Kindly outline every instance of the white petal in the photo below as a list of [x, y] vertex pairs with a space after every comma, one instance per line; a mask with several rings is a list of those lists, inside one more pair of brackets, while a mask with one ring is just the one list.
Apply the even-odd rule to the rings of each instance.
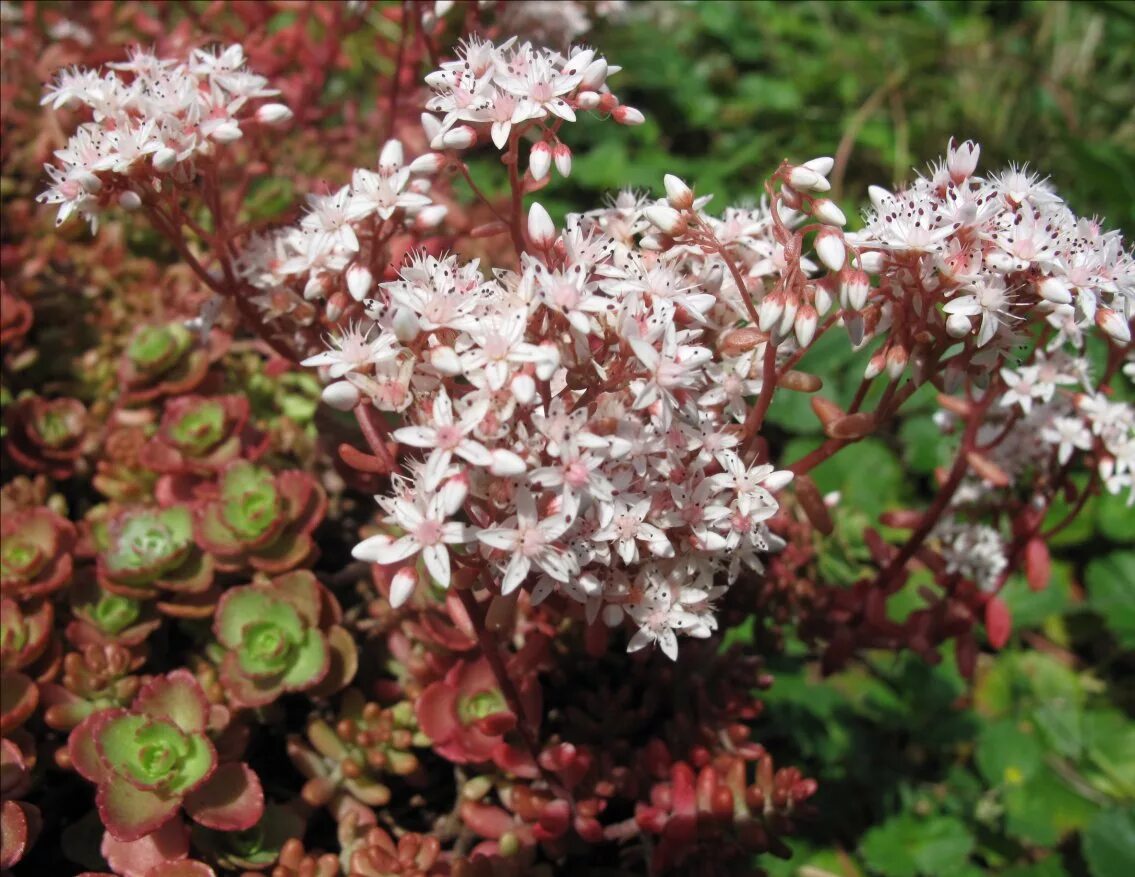
[[355, 546], [351, 554], [357, 559], [385, 565], [396, 563], [414, 554], [420, 549], [420, 545], [412, 536], [406, 535], [393, 542], [386, 541], [378, 542], [380, 538], [388, 541], [389, 537], [372, 537]]
[[450, 583], [450, 561], [447, 549], [441, 545], [432, 545], [424, 548], [422, 554], [426, 567], [436, 582], [443, 587], [448, 588]]

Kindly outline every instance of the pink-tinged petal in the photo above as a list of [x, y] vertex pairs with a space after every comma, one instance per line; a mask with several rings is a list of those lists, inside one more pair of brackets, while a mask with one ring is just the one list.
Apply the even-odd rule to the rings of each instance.
[[147, 877], [153, 869], [185, 859], [189, 851], [189, 831], [181, 819], [172, 819], [158, 830], [133, 841], [118, 840], [108, 832], [104, 834], [100, 849], [103, 856], [114, 871], [124, 877]]
[[523, 582], [530, 571], [531, 563], [529, 559], [519, 554], [514, 554], [510, 560], [501, 585], [502, 595], [506, 595], [517, 589]]
[[158, 677], [140, 690], [132, 706], [134, 711], [141, 712], [151, 717], [168, 719], [189, 735], [205, 731], [208, 715], [208, 702], [201, 687], [192, 673], [184, 669], [178, 669], [162, 677]]
[[186, 810], [194, 821], [208, 828], [223, 831], [240, 831], [251, 827], [259, 821], [264, 812], [264, 795], [258, 776], [245, 763], [229, 763], [219, 766], [210, 779], [185, 799]]
[[422, 481], [427, 490], [434, 490], [441, 482], [452, 461], [453, 451], [438, 449], [432, 452], [422, 470]]
[[442, 545], [431, 545], [423, 549], [422, 555], [427, 569], [437, 584], [448, 589], [450, 582], [450, 561], [447, 549]]
[[449, 426], [453, 424], [453, 411], [451, 402], [444, 388], [434, 397], [432, 409], [433, 419], [436, 424], [443, 426]]
[[457, 455], [473, 465], [486, 468], [492, 464], [492, 456], [485, 446], [475, 441], [469, 439], [465, 439], [460, 442], [455, 450]]
[[180, 805], [180, 798], [163, 798], [152, 792], [142, 790], [122, 781], [110, 781], [100, 785], [96, 797], [96, 807], [107, 831], [120, 841], [134, 841], [156, 831], [176, 816]]
[[433, 448], [437, 443], [437, 435], [436, 430], [426, 427], [415, 426], [401, 428], [392, 432], [392, 438], [402, 444], [418, 448]]
[[412, 536], [404, 536], [393, 542], [385, 544], [378, 543], [371, 545], [366, 544], [371, 540], [367, 540], [355, 547], [353, 557], [382, 565], [393, 564], [405, 559], [418, 552], [421, 546]]
[[478, 540], [491, 547], [506, 551], [513, 551], [517, 545], [517, 530], [498, 528], [492, 528], [479, 531], [476, 535]]

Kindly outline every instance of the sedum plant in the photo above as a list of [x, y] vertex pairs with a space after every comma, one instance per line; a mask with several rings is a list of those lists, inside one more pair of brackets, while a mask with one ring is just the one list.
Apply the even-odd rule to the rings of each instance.
[[[849, 155], [784, 158], [749, 203], [717, 209], [694, 176], [659, 172], [652, 192], [625, 190], [563, 212], [558, 182], [606, 155], [573, 153], [588, 131], [665, 130], [619, 96], [619, 69], [586, 34], [591, 18], [619, 4], [254, 2], [76, 7], [5, 6], [5, 69], [3, 394], [5, 417], [0, 564], [0, 748], [4, 754], [3, 867], [135, 877], [376, 877], [389, 874], [482, 877], [567, 873], [732, 874], [789, 854], [788, 839], [834, 818], [791, 698], [843, 698], [818, 675], [863, 666], [882, 677], [885, 652], [950, 666], [960, 691], [1031, 623], [1028, 603], [1080, 591], [1056, 555], [1069, 529], [1102, 517], [1114, 541], [1134, 538], [1126, 522], [1134, 492], [1135, 258], [1119, 233], [1074, 213], [1050, 182], [1025, 166], [985, 172], [977, 143], [955, 140], [908, 185], [869, 189], [860, 223], [834, 198]], [[1125, 817], [1124, 744], [1089, 760], [1087, 730], [1051, 774], [1104, 812], [1082, 853], [1094, 877], [1097, 839]], [[1089, 564], [1070, 554], [1094, 610], [1113, 628], [1098, 653], [1131, 644], [1123, 610], [1130, 557]], [[997, 797], [1041, 774], [996, 772], [984, 739], [976, 770], [990, 786], [976, 817], [991, 834]], [[892, 444], [910, 451], [911, 484], [883, 495], [886, 467]], [[1033, 866], [1036, 849], [996, 843], [978, 864]], [[1075, 663], [1075, 630], [1061, 628], [1044, 647]], [[1066, 704], [1072, 687], [1055, 671], [1044, 679]], [[1097, 738], [1118, 724], [1111, 714], [1092, 725]], [[831, 728], [849, 747], [871, 737]], [[900, 798], [883, 777], [872, 795]]]

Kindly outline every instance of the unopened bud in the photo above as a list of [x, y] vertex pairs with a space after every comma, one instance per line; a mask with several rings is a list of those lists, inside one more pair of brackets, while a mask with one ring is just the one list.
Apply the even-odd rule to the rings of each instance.
[[758, 327], [762, 333], [769, 333], [780, 321], [785, 309], [785, 294], [781, 291], [773, 291], [765, 296], [761, 301], [758, 308]]
[[799, 308], [794, 323], [795, 335], [800, 348], [805, 348], [810, 345], [815, 335], [818, 321], [818, 315], [816, 309], [811, 305], [805, 304]]
[[414, 218], [414, 225], [415, 229], [422, 231], [434, 228], [441, 224], [448, 213], [448, 206], [440, 204], [431, 204], [421, 209]]
[[[795, 212], [799, 210], [803, 204], [802, 195], [790, 186], [784, 184], [781, 188], [781, 204]], [[788, 222], [786, 213], [782, 212], [780, 215], [783, 221]]]
[[971, 322], [968, 316], [958, 313], [954, 313], [949, 315], [946, 321], [946, 332], [953, 338], [962, 338], [970, 334], [972, 330]]
[[795, 189], [808, 191], [823, 192], [830, 190], [830, 183], [821, 175], [815, 171], [803, 166], [792, 167], [788, 177], [788, 182]]
[[584, 92], [594, 92], [605, 83], [608, 75], [608, 62], [603, 58], [596, 58], [585, 68], [578, 87]]
[[515, 399], [522, 405], [527, 405], [531, 403], [535, 397], [536, 391], [536, 385], [534, 380], [531, 375], [522, 373], [515, 376], [510, 383], [510, 388]]
[[851, 269], [842, 272], [840, 278], [840, 293], [841, 305], [846, 309], [857, 311], [862, 310], [866, 303], [870, 289], [870, 283], [868, 275], [864, 271]]
[[587, 110], [594, 110], [599, 106], [601, 98], [600, 94], [592, 90], [587, 91], [581, 91], [576, 98], [576, 102], [580, 109]]
[[356, 406], [360, 398], [358, 388], [348, 380], [339, 380], [327, 385], [322, 391], [321, 396], [323, 402], [332, 408], [342, 411], [350, 411]]
[[797, 313], [800, 303], [795, 295], [787, 295], [785, 301], [785, 308], [778, 327], [777, 332], [779, 336], [784, 337], [793, 331]]
[[842, 233], [830, 228], [826, 228], [821, 230], [816, 240], [816, 251], [821, 261], [830, 271], [837, 272], [841, 270], [846, 262], [846, 250]]
[[681, 178], [667, 173], [664, 177], [664, 184], [669, 204], [677, 210], [687, 210], [693, 207], [694, 195], [692, 190]]
[[444, 156], [439, 153], [431, 152], [414, 159], [409, 165], [409, 169], [412, 174], [428, 175], [436, 173], [443, 165], [445, 161]]
[[420, 325], [417, 317], [411, 309], [404, 307], [397, 307], [393, 313], [391, 321], [391, 329], [397, 340], [405, 344], [414, 340], [420, 332]]
[[527, 468], [523, 459], [515, 453], [502, 448], [498, 448], [491, 451], [492, 462], [489, 467], [490, 473], [498, 477], [514, 477], [523, 474]]
[[154, 153], [151, 161], [154, 168], [160, 172], [167, 172], [173, 169], [177, 162], [177, 155], [176, 151], [168, 147], [161, 147]]
[[567, 145], [561, 142], [557, 142], [552, 152], [553, 160], [558, 173], [565, 178], [570, 176], [572, 168], [572, 151]]
[[255, 116], [258, 122], [268, 125], [280, 125], [292, 119], [293, 113], [290, 108], [281, 103], [269, 103], [260, 106], [256, 111]]
[[718, 343], [718, 350], [722, 356], [734, 357], [754, 349], [757, 345], [766, 340], [767, 335], [753, 327], [742, 327], [729, 332], [721, 337]]
[[391, 175], [401, 168], [404, 162], [404, 150], [401, 142], [396, 139], [387, 140], [381, 149], [378, 161], [378, 170], [382, 175]]
[[797, 392], [812, 393], [819, 391], [823, 385], [822, 379], [817, 375], [811, 373], [790, 369], [778, 378], [776, 386]]
[[122, 192], [118, 198], [119, 205], [124, 209], [130, 211], [136, 210], [142, 206], [142, 199], [135, 191], [128, 190]]
[[818, 315], [823, 316], [831, 309], [833, 302], [832, 296], [826, 283], [814, 284], [812, 299]]
[[334, 322], [339, 320], [346, 308], [349, 301], [348, 296], [340, 290], [331, 294], [326, 305], [326, 315], [328, 320]]
[[1098, 327], [1113, 339], [1122, 344], [1127, 344], [1132, 338], [1130, 325], [1119, 312], [1109, 308], [1100, 307], [1096, 312], [1095, 319]]
[[1009, 476], [998, 466], [988, 458], [975, 451], [966, 451], [966, 460], [970, 467], [984, 480], [996, 487], [1007, 487], [1011, 482]]
[[[442, 148], [462, 150], [469, 148], [476, 143], [476, 133], [474, 129], [468, 126], [458, 126], [445, 132], [431, 144], [431, 148]], [[433, 145], [439, 141], [440, 145]]]
[[358, 302], [364, 301], [373, 286], [373, 276], [369, 269], [360, 264], [355, 263], [346, 271], [346, 280], [348, 291], [353, 299]]
[[868, 380], [873, 379], [883, 372], [886, 365], [886, 355], [881, 351], [872, 356], [869, 360], [864, 372], [864, 377]]
[[553, 221], [545, 208], [538, 202], [533, 202], [530, 208], [528, 218], [528, 234], [533, 243], [541, 249], [546, 249], [552, 246], [556, 237], [556, 231]]
[[411, 566], [404, 566], [399, 569], [391, 579], [389, 600], [392, 608], [398, 608], [407, 602], [418, 582], [418, 574], [415, 568]]
[[844, 440], [856, 440], [871, 434], [875, 428], [875, 419], [873, 414], [862, 412], [846, 415], [830, 423], [825, 429], [825, 434], [829, 437]]
[[822, 156], [806, 161], [802, 166], [826, 178], [831, 172], [834, 166], [834, 158], [826, 156]]
[[635, 108], [621, 105], [614, 109], [612, 116], [617, 123], [629, 126], [635, 126], [641, 124], [645, 121], [645, 117], [640, 111]]
[[687, 226], [686, 221], [680, 213], [669, 205], [655, 204], [647, 207], [642, 211], [645, 218], [664, 233], [671, 237], [677, 237], [685, 231]]
[[548, 174], [552, 159], [552, 149], [546, 141], [540, 140], [530, 149], [528, 170], [533, 179], [537, 181], [543, 180]]
[[886, 262], [884, 254], [878, 251], [869, 251], [860, 254], [853, 260], [853, 265], [869, 274], [877, 274], [881, 272]]
[[886, 366], [888, 374], [892, 379], [896, 379], [901, 376], [907, 365], [909, 358], [908, 354], [905, 348], [901, 346], [894, 346], [889, 349], [886, 359]]
[[1044, 299], [1055, 304], [1068, 304], [1072, 302], [1072, 295], [1070, 290], [1064, 281], [1056, 277], [1047, 277], [1038, 283], [1038, 293]]
[[429, 350], [429, 361], [432, 367], [442, 374], [449, 376], [455, 376], [462, 373], [462, 368], [459, 357], [452, 347], [446, 345], [442, 345]]
[[235, 121], [229, 121], [222, 124], [213, 130], [210, 138], [219, 143], [226, 144], [234, 142], [242, 138], [242, 133]]
[[816, 199], [812, 205], [812, 212], [814, 217], [822, 223], [836, 227], [843, 227], [846, 223], [846, 217], [842, 210], [832, 201], [828, 199]]

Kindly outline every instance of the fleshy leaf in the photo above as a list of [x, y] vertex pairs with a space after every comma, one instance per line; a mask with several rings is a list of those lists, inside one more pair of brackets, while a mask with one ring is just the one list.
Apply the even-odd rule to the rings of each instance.
[[102, 820], [108, 831], [117, 839], [123, 841], [135, 841], [153, 832], [175, 817], [180, 805], [180, 797], [165, 798], [153, 792], [139, 789], [126, 782], [109, 781], [99, 786], [96, 802]]
[[208, 716], [208, 702], [197, 680], [188, 670], [180, 669], [156, 679], [140, 691], [133, 705], [134, 709], [155, 718], [167, 718], [189, 735], [204, 732]]
[[245, 763], [229, 763], [220, 766], [206, 783], [186, 798], [185, 805], [191, 817], [202, 826], [222, 831], [239, 831], [250, 828], [259, 821], [264, 811], [264, 795], [258, 776]]

